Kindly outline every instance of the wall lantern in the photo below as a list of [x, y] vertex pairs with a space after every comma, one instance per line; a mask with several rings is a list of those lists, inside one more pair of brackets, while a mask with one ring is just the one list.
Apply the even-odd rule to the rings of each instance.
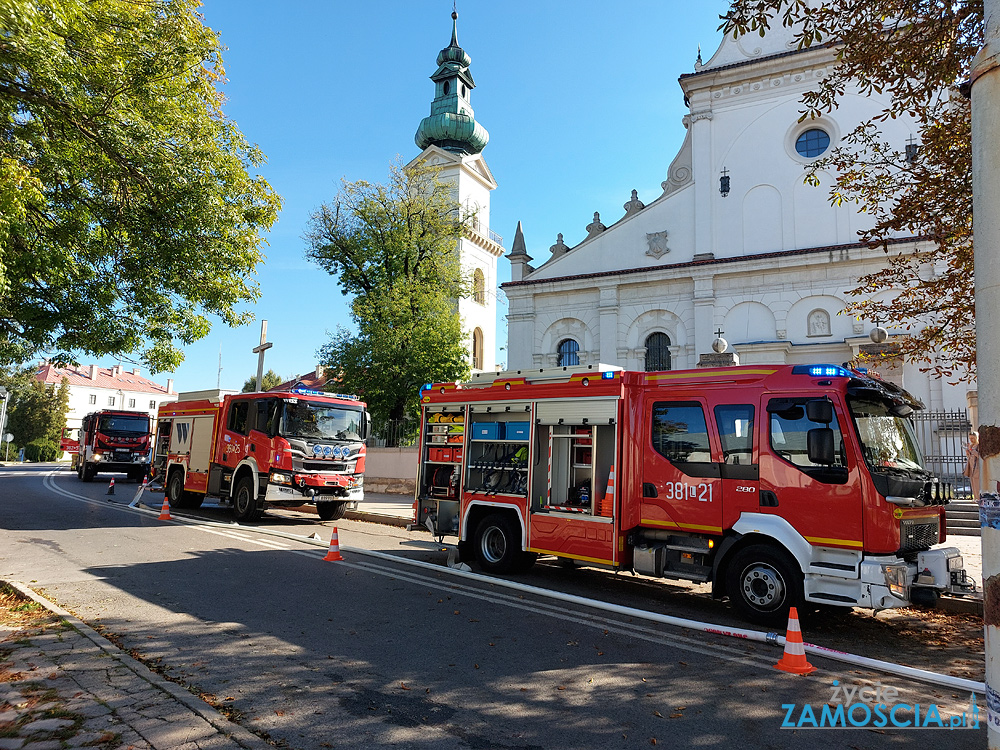
[[730, 177], [727, 169], [724, 168], [721, 173], [720, 180], [720, 193], [722, 197], [728, 196], [730, 189]]

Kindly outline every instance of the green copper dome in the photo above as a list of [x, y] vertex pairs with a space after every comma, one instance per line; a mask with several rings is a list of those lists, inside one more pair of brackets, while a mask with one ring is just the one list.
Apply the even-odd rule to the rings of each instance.
[[457, 43], [457, 13], [452, 12], [453, 30], [450, 44], [437, 55], [438, 68], [430, 78], [435, 82], [435, 97], [432, 102], [430, 115], [422, 120], [415, 135], [415, 142], [422, 150], [434, 144], [446, 150], [464, 154], [479, 154], [488, 143], [489, 135], [485, 128], [475, 120], [470, 101], [471, 91], [475, 86], [469, 68], [472, 59]]

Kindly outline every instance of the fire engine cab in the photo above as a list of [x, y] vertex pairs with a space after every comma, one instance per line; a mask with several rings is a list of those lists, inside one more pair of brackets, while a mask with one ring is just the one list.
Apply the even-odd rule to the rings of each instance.
[[746, 618], [761, 623], [784, 623], [790, 606], [821, 605], [882, 609], [935, 601], [940, 592], [967, 593], [973, 589], [958, 549], [934, 547], [945, 540], [944, 506], [951, 490], [926, 470], [907, 415], [922, 405], [902, 389], [861, 372], [831, 365], [742, 366], [687, 371], [629, 372], [602, 365], [542, 370], [476, 374], [469, 383], [438, 383], [422, 388], [421, 454], [414, 507], [415, 522], [440, 537], [456, 535], [460, 554], [489, 572], [523, 572], [542, 554], [651, 576], [711, 583], [716, 597], [727, 596]]
[[339, 519], [363, 499], [363, 479], [366, 451], [364, 442], [370, 430], [370, 416], [356, 396], [301, 390], [286, 392], [240, 393], [212, 390], [181, 393], [177, 401], [160, 405], [155, 443], [154, 472], [163, 483], [171, 507], [198, 508], [208, 495], [231, 505], [237, 519], [247, 521], [259, 520], [267, 505], [291, 507], [314, 503], [321, 520]]

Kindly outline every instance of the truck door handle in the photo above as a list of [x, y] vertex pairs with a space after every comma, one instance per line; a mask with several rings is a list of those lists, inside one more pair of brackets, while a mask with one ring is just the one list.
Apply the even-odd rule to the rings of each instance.
[[778, 499], [775, 493], [770, 491], [759, 491], [759, 507], [779, 507]]
[[643, 483], [643, 498], [657, 498], [658, 494], [655, 485], [651, 483]]

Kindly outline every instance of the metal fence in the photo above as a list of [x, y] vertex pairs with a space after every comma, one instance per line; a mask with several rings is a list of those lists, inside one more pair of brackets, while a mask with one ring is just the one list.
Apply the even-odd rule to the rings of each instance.
[[372, 433], [367, 442], [367, 446], [378, 447], [408, 447], [416, 445], [418, 437], [419, 423], [415, 420], [405, 420], [389, 420], [373, 425]]
[[968, 479], [961, 474], [966, 463], [965, 446], [968, 442], [971, 425], [967, 412], [963, 411], [915, 411], [910, 417], [919, 444], [924, 456], [926, 468], [942, 480], [954, 486], [956, 496], [968, 495], [970, 491]]

